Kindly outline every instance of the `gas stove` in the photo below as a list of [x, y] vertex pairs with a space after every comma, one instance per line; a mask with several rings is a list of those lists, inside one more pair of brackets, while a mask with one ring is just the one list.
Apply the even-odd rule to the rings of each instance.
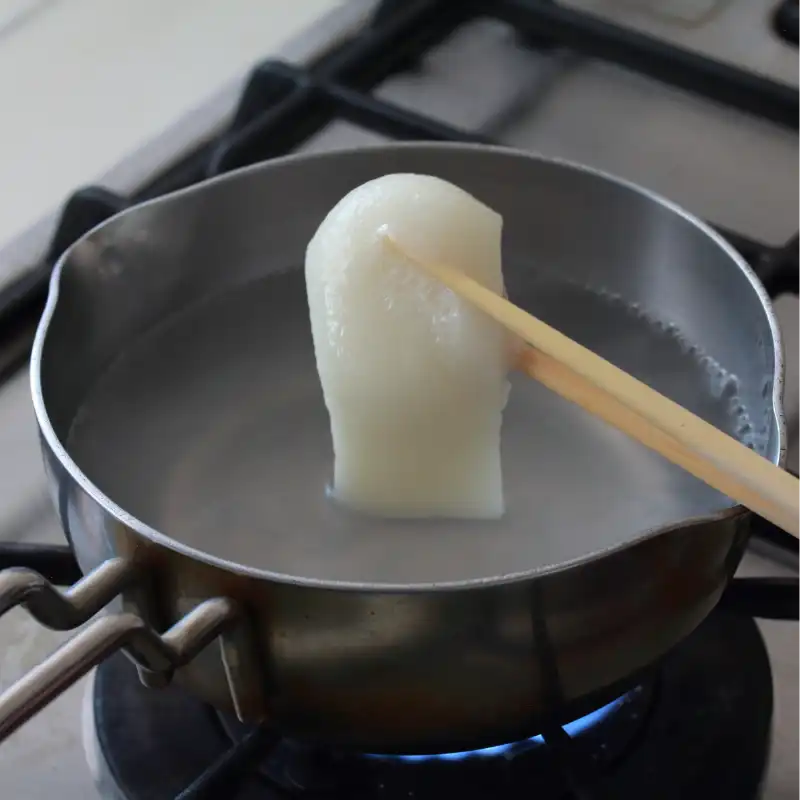
[[[0, 531], [0, 566], [29, 566], [61, 586], [76, 580], [77, 569], [51, 515], [45, 511], [35, 431], [22, 374], [53, 262], [84, 232], [123, 208], [278, 154], [374, 144], [389, 139], [497, 142], [579, 161], [650, 187], [712, 222], [745, 256], [775, 298], [789, 348], [796, 347], [798, 272], [797, 217], [797, 1], [693, 0], [667, 4], [644, 0], [503, 0], [461, 3], [436, 0], [377, 3], [357, 3], [328, 20], [330, 40], [315, 31], [312, 44], [254, 67], [233, 114], [223, 120], [212, 114], [173, 150], [167, 167], [122, 185], [119, 181], [81, 187], [67, 199], [46, 242], [40, 242], [30, 268], [0, 290], [0, 379], [0, 463], [12, 486], [36, 486], [37, 499], [14, 531]], [[136, 800], [140, 798], [431, 797], [450, 792], [464, 797], [653, 798], [778, 798], [797, 794], [797, 541], [760, 521], [738, 578], [761, 576], [762, 583], [734, 583], [715, 613], [631, 691], [571, 723], [532, 733], [530, 739], [469, 753], [379, 755], [329, 752], [286, 739], [267, 726], [249, 730], [191, 699], [178, 688], [144, 689], [128, 661], [120, 656], [103, 664], [83, 687], [83, 698], [71, 694], [35, 720], [25, 729], [0, 749], [0, 768], [8, 793], [33, 797], [38, 777], [47, 796], [65, 784], [40, 767], [83, 715], [83, 743], [100, 796]], [[43, 657], [49, 646], [18, 613], [0, 622], [6, 684]], [[787, 357], [790, 465], [797, 459], [797, 354]], [[68, 747], [73, 763], [83, 759]]]
[[141, 686], [134, 666], [123, 656], [116, 656], [98, 669], [84, 699], [84, 736], [90, 764], [103, 796], [118, 800], [202, 800], [220, 797], [255, 800], [291, 797], [327, 800], [414, 798], [429, 800], [451, 794], [468, 800], [536, 797], [544, 799], [647, 798], [658, 800], [720, 796], [736, 800], [756, 797], [767, 762], [773, 701], [770, 665], [764, 642], [753, 619], [721, 611], [714, 613], [636, 688], [582, 718], [517, 742], [469, 752], [389, 755], [333, 752], [285, 739], [267, 726], [248, 729], [235, 719], [224, 718], [175, 687], [156, 693]]

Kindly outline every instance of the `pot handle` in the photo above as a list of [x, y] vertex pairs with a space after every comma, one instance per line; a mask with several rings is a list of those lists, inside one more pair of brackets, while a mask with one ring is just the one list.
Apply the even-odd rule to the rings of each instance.
[[68, 589], [61, 591], [39, 573], [27, 568], [10, 568], [0, 572], [0, 618], [17, 605], [23, 605], [32, 616], [43, 625], [55, 630], [71, 630], [86, 622], [135, 581], [139, 573], [138, 567], [130, 558], [116, 557], [107, 560]]
[[[0, 695], [0, 743], [82, 677], [116, 651], [128, 647], [137, 660], [153, 670], [167, 670], [182, 667], [238, 619], [238, 610], [233, 601], [223, 598], [205, 600], [161, 636], [149, 627], [141, 618], [131, 613], [114, 614], [98, 618]], [[55, 614], [56, 619], [76, 619], [74, 603], [51, 587], [39, 596], [51, 598], [35, 607], [29, 600], [29, 608], [47, 609], [44, 616]], [[72, 592], [99, 571], [95, 571], [65, 594]], [[59, 596], [59, 600], [53, 600], [52, 592]], [[63, 616], [65, 607], [71, 609]], [[32, 610], [37, 619], [43, 619]]]

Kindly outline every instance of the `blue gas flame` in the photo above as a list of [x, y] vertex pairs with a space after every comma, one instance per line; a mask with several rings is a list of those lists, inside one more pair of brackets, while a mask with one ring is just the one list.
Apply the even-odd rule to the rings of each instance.
[[[432, 761], [454, 762], [474, 758], [491, 758], [510, 754], [512, 750], [516, 752], [520, 749], [527, 749], [532, 745], [545, 743], [541, 734], [523, 741], [488, 747], [476, 750], [435, 754], [407, 755], [386, 755], [370, 754], [371, 758], [400, 761], [410, 763]], [[595, 726], [617, 709], [626, 700], [626, 694], [610, 703], [586, 715], [563, 726], [564, 731], [570, 736], [574, 737]]]

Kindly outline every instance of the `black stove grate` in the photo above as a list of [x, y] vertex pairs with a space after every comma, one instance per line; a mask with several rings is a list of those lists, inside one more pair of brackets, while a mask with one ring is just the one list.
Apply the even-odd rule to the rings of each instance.
[[[494, 17], [511, 24], [532, 46], [564, 48], [616, 64], [791, 129], [798, 129], [798, 91], [779, 83], [703, 57], [566, 8], [550, 0], [405, 0], [385, 0], [375, 13], [370, 26], [307, 69], [269, 60], [254, 69], [229, 129], [216, 140], [195, 151], [131, 197], [122, 197], [96, 186], [79, 190], [67, 200], [46, 258], [22, 278], [0, 291], [0, 382], [8, 378], [27, 362], [33, 335], [45, 302], [50, 271], [62, 253], [87, 231], [127, 207], [238, 168], [288, 153], [334, 120], [344, 120], [392, 139], [489, 142], [486, 138], [377, 99], [370, 91], [391, 75], [413, 67], [415, 62], [462, 24], [479, 16]], [[260, 729], [242, 739], [177, 796], [183, 800], [233, 796], [236, 778], [249, 774], [277, 741], [273, 733]], [[756, 241], [731, 231], [720, 231], [749, 262], [772, 295], [798, 292], [798, 238], [776, 245]], [[721, 604], [736, 613], [779, 619], [797, 619], [797, 583], [774, 579], [733, 581]], [[0, 548], [0, 568], [23, 565], [37, 570], [54, 583], [71, 584], [80, 573], [68, 547], [5, 545]], [[574, 760], [568, 736], [558, 728], [547, 733], [545, 739], [566, 771], [574, 799], [600, 798], [585, 767]], [[786, 0], [776, 8], [772, 23], [786, 41], [797, 42], [797, 0]], [[767, 538], [797, 553], [797, 541], [759, 520], [759, 530]]]
[[798, 128], [798, 94], [794, 89], [757, 75], [682, 49], [664, 42], [568, 8], [552, 0], [499, 0], [495, 3], [486, 3], [498, 17], [526, 32], [550, 38], [560, 46], [600, 60], [608, 61], [664, 82], [791, 128]]
[[[234, 744], [193, 781], [175, 800], [214, 800], [221, 797], [235, 798], [241, 787], [242, 782], [250, 777], [266, 759], [271, 750], [278, 744], [281, 738], [275, 731], [267, 727], [258, 727], [240, 741]], [[291, 797], [288, 791], [273, 781], [263, 777], [274, 797]]]

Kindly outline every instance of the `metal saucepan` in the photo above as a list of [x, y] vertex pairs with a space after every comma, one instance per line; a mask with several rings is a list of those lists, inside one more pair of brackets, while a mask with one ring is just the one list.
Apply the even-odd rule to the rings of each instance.
[[748, 535], [748, 514], [719, 494], [525, 378], [516, 380], [504, 421], [503, 446], [507, 516], [497, 523], [389, 522], [351, 516], [325, 498], [332, 462], [329, 429], [312, 350], [302, 266], [306, 244], [325, 214], [348, 190], [371, 178], [398, 171], [435, 174], [465, 188], [505, 216], [505, 279], [513, 300], [779, 463], [783, 462], [782, 363], [776, 322], [764, 292], [743, 259], [707, 226], [648, 191], [579, 166], [489, 147], [413, 144], [274, 160], [126, 211], [85, 236], [59, 261], [32, 357], [33, 395], [53, 497], [86, 579], [63, 595], [31, 573], [17, 570], [0, 575], [0, 611], [23, 601], [42, 624], [75, 628], [103, 607], [108, 611], [0, 699], [1, 738], [111, 652], [124, 647], [150, 685], [162, 683], [174, 672], [199, 698], [248, 720], [268, 720], [292, 737], [375, 752], [432, 752], [516, 740], [587, 711], [623, 689], [698, 625], [715, 605], [740, 560]]

